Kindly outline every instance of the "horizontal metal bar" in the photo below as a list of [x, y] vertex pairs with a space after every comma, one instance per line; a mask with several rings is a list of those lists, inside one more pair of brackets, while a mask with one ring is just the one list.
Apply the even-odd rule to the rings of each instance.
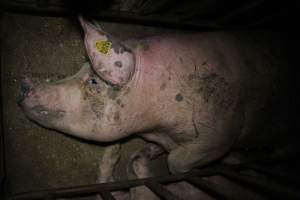
[[296, 190], [291, 188], [274, 182], [269, 180], [262, 180], [257, 177], [247, 176], [234, 171], [239, 171], [245, 169], [251, 168], [251, 165], [247, 164], [242, 165], [232, 165], [234, 166], [221, 165], [199, 169], [196, 169], [186, 173], [141, 179], [110, 183], [106, 183], [90, 185], [81, 186], [69, 188], [62, 188], [46, 190], [41, 191], [24, 193], [15, 195], [10, 198], [14, 200], [25, 199], [43, 199], [48, 196], [55, 198], [71, 197], [97, 194], [98, 193], [103, 194], [107, 191], [117, 191], [127, 189], [138, 186], [145, 185], [156, 189], [160, 187], [160, 185], [153, 185], [153, 183], [164, 184], [187, 180], [194, 185], [207, 189], [210, 189], [218, 195], [227, 198], [232, 199], [236, 198], [229, 195], [228, 192], [223, 189], [212, 183], [204, 182], [199, 178], [194, 177], [202, 177], [214, 175], [219, 174], [224, 176], [237, 182], [242, 183], [249, 185], [254, 188], [266, 191], [276, 196], [296, 198], [300, 198], [300, 193]]
[[278, 198], [280, 197], [285, 199], [287, 198], [296, 199], [300, 199], [300, 194], [299, 190], [274, 182], [267, 179], [262, 179], [260, 178], [242, 174], [225, 168], [220, 171], [220, 174], [228, 178], [237, 182], [245, 184], [251, 187], [268, 193], [268, 195], [274, 197]]
[[105, 200], [114, 200], [116, 199], [112, 196], [111, 192], [107, 191], [101, 191], [100, 193], [101, 197]]
[[89, 185], [80, 186], [68, 188], [61, 188], [32, 192], [28, 192], [14, 195], [9, 199], [16, 200], [24, 200], [28, 199], [32, 200], [37, 199], [43, 199], [45, 196], [50, 195], [54, 196], [56, 198], [70, 197], [96, 194], [102, 191], [116, 191], [130, 188], [142, 185], [147, 181], [154, 181], [163, 184], [165, 184], [179, 181], [184, 180], [189, 177], [197, 175], [198, 176], [208, 176], [216, 174], [220, 169], [212, 167], [208, 167], [200, 170], [193, 170], [189, 172], [180, 174], [169, 175], [158, 177], [153, 177], [144, 179], [140, 179], [125, 181], [109, 183], [105, 183]]
[[43, 198], [46, 200], [55, 200], [55, 199], [52, 195], [48, 195]]
[[[160, 15], [154, 14], [143, 16], [135, 13], [124, 11], [116, 11], [110, 10], [106, 11], [102, 10], [96, 13], [89, 13], [89, 16], [101, 19], [102, 20], [110, 20], [114, 21], [123, 22], [129, 21], [133, 23], [151, 24], [154, 23], [159, 26], [160, 25], [169, 25], [175, 27], [179, 25], [194, 28], [192, 27], [199, 28], [217, 28], [217, 25], [210, 21], [204, 20], [198, 20], [197, 23], [193, 22], [185, 21], [181, 20], [180, 16], [172, 15], [169, 14], [162, 17]], [[6, 11], [17, 12], [39, 15], [60, 16], [67, 16], [77, 14], [79, 13], [67, 7], [48, 4], [50, 5], [47, 7], [37, 7], [35, 3], [21, 5], [13, 2], [5, 1], [4, 2], [0, 2], [0, 6]]]
[[237, 17], [241, 17], [244, 13], [251, 11], [258, 7], [263, 3], [264, 3], [264, 0], [257, 0], [253, 1], [248, 2], [250, 3], [245, 3], [245, 4], [239, 7], [234, 10], [231, 10], [227, 15], [223, 16], [218, 19], [217, 20], [218, 23], [223, 24], [233, 19], [237, 19]]
[[[162, 15], [156, 14], [143, 15], [139, 15], [135, 13], [123, 11], [102, 10], [96, 13], [89, 13], [89, 16], [103, 20], [110, 21], [116, 21], [120, 23], [125, 22], [147, 25], [152, 25], [171, 28], [181, 29], [202, 30], [206, 31], [210, 30], [223, 29], [246, 29], [248, 28], [247, 24], [243, 25], [236, 26], [226, 25], [221, 25], [215, 20], [199, 20], [201, 19], [194, 20], [192, 19], [188, 20], [182, 19], [182, 16], [173, 14], [166, 14]], [[48, 7], [37, 6], [35, 2], [20, 5], [20, 4], [6, 0], [0, 3], [0, 6], [6, 11], [31, 14], [36, 15], [61, 16], [67, 16], [71, 15], [78, 14], [79, 11], [72, 10], [65, 5], [53, 4], [49, 1]]]
[[180, 200], [180, 198], [179, 198], [172, 193], [166, 189], [160, 184], [154, 181], [147, 181], [145, 182], [145, 186], [146, 186], [159, 197], [161, 198], [159, 199], [168, 200]]

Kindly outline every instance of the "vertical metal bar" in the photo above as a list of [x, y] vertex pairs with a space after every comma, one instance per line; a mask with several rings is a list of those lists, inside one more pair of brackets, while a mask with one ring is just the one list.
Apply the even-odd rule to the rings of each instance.
[[100, 193], [101, 197], [105, 200], [114, 200], [116, 199], [112, 196], [111, 192], [107, 191], [101, 191]]
[[[1, 62], [2, 64], [2, 45], [1, 44], [0, 50], [0, 198], [4, 198], [5, 194], [4, 188], [6, 172], [5, 171], [5, 154], [4, 133], [3, 120], [2, 97], [3, 99], [2, 89], [3, 85], [2, 84], [3, 76]], [[3, 21], [2, 14], [2, 9], [0, 9], [0, 34], [2, 34], [2, 28], [5, 28], [2, 22]], [[1, 36], [0, 41], [0, 45], [4, 39]]]
[[283, 171], [269, 168], [260, 166], [260, 165], [253, 164], [249, 164], [249, 165], [244, 166], [249, 169], [252, 169], [263, 174], [271, 177], [275, 179], [277, 179], [283, 181], [294, 183], [299, 185], [300, 183], [300, 179], [299, 174], [295, 173], [288, 172], [288, 173]]
[[255, 188], [261, 190], [265, 192], [270, 196], [278, 198], [280, 197], [285, 199], [287, 198], [296, 199], [300, 199], [300, 193], [298, 190], [276, 183], [276, 182], [265, 179], [259, 179], [256, 177], [245, 175], [226, 169], [220, 171], [220, 173], [224, 176], [237, 182], [238, 182], [249, 185], [250, 187]]
[[192, 177], [187, 179], [188, 182], [202, 190], [215, 197], [218, 199], [233, 200], [239, 200], [243, 198], [240, 196], [238, 196], [230, 191], [229, 191], [224, 187], [222, 185], [218, 185], [214, 183], [207, 181], [198, 177]]
[[145, 182], [145, 186], [146, 186], [159, 197], [164, 200], [180, 200], [180, 198], [179, 198], [172, 193], [166, 189], [160, 184], [154, 181], [147, 181]]

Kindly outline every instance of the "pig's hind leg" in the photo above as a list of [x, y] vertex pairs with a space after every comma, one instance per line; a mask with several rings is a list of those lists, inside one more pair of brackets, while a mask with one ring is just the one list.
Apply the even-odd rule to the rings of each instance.
[[[244, 114], [242, 105], [242, 101], [237, 98], [231, 101], [233, 102], [226, 109], [226, 111], [216, 113], [215, 109], [216, 105], [212, 103], [208, 103], [199, 109], [199, 106], [194, 106], [193, 113], [193, 122], [196, 135], [194, 139], [188, 142], [181, 144], [170, 152], [168, 159], [168, 164], [169, 168], [172, 173], [179, 173], [186, 172], [196, 167], [202, 167], [220, 158], [228, 152], [242, 131], [242, 126], [244, 118]], [[224, 102], [227, 98], [219, 98]], [[232, 96], [238, 96], [233, 91]], [[197, 101], [201, 104], [201, 100]]]
[[171, 173], [182, 173], [187, 172], [193, 168], [197, 167], [201, 167], [210, 163], [222, 157], [231, 147], [235, 138], [224, 135], [223, 139], [219, 134], [214, 132], [214, 130], [210, 130], [207, 128], [203, 128], [203, 130], [195, 141], [191, 141], [190, 143], [181, 144], [176, 148], [172, 150], [168, 156], [168, 166]]
[[[127, 172], [130, 179], [140, 178], [147, 178], [153, 176], [149, 169], [149, 162], [154, 159], [156, 158], [163, 153], [164, 153], [164, 149], [161, 147], [157, 145], [152, 143], [148, 143], [142, 150], [139, 150], [132, 155], [129, 162], [127, 169]], [[133, 200], [147, 199], [148, 200], [158, 200], [159, 198], [149, 189], [145, 186], [139, 186], [130, 189], [130, 199]]]

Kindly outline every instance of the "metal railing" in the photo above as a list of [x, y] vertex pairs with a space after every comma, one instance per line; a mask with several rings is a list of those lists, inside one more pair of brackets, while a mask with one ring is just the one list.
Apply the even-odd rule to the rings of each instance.
[[[160, 199], [171, 200], [181, 199], [165, 188], [166, 184], [182, 181], [188, 182], [201, 190], [218, 199], [231, 199], [229, 200], [241, 199], [235, 193], [225, 189], [222, 185], [211, 182], [207, 179], [201, 179], [204, 177], [215, 175], [220, 175], [244, 187], [254, 189], [252, 190], [268, 198], [300, 199], [300, 190], [297, 189], [300, 180], [298, 176], [295, 175], [291, 176], [291, 173], [272, 169], [267, 166], [262, 167], [262, 166], [254, 164], [250, 164], [228, 165], [221, 164], [199, 169], [194, 169], [187, 173], [175, 174], [170, 175], [125, 181], [89, 185], [67, 188], [62, 188], [46, 190], [34, 192], [30, 192], [14, 195], [10, 197], [11, 200], [42, 199], [52, 199], [78, 197], [100, 194], [104, 200], [108, 200], [115, 199], [111, 193], [115, 191], [124, 190], [143, 185], [147, 187], [157, 195]], [[251, 169], [258, 173], [263, 173], [264, 177], [254, 176], [240, 172]]]

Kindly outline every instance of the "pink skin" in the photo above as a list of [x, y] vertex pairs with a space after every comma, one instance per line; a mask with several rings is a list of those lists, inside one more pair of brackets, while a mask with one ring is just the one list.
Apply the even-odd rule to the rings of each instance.
[[[111, 36], [103, 31], [100, 27], [90, 23], [84, 19], [80, 15], [79, 20], [81, 25], [85, 33], [84, 42], [88, 55], [96, 73], [105, 80], [109, 79], [111, 84], [117, 86], [121, 86], [125, 84], [132, 76], [135, 69], [135, 61], [134, 56], [129, 49]], [[98, 41], [103, 42], [103, 41], [111, 44], [111, 49], [107, 53], [101, 52], [96, 48], [96, 44]], [[114, 66], [114, 69], [111, 69], [111, 66]]]
[[[246, 122], [256, 123], [257, 110], [253, 109], [253, 101], [258, 101], [260, 105], [265, 103], [268, 89], [268, 82], [272, 81], [272, 73], [266, 76], [260, 66], [264, 66], [265, 70], [272, 67], [255, 48], [250, 50], [234, 36], [223, 34], [212, 33], [177, 35], [167, 35], [150, 37], [138, 40], [126, 41], [119, 45], [130, 47], [133, 55], [128, 57], [128, 54], [115, 54], [110, 50], [112, 54], [106, 55], [99, 53], [93, 45], [96, 40], [110, 37], [104, 32], [95, 26], [91, 25], [92, 36], [89, 35], [89, 31], [85, 30], [85, 43], [88, 54], [92, 61], [92, 66], [100, 77], [114, 86], [114, 73], [109, 76], [104, 76], [95, 63], [101, 62], [106, 63], [105, 68], [112, 71], [120, 71], [108, 61], [113, 60], [118, 60], [124, 56], [134, 60], [126, 64], [126, 59], [122, 60], [126, 67], [121, 69], [129, 71], [135, 69], [131, 79], [124, 74], [123, 79], [128, 82], [118, 84], [121, 89], [130, 88], [130, 93], [122, 98], [128, 103], [134, 112], [129, 111], [126, 115], [130, 115], [130, 130], [125, 134], [121, 132], [112, 134], [124, 135], [138, 133], [142, 138], [162, 145], [169, 153], [168, 159], [169, 169], [173, 172], [184, 172], [194, 167], [204, 165], [221, 157], [240, 139], [240, 135], [246, 135], [250, 130]], [[260, 82], [252, 87], [259, 87], [258, 92], [247, 95], [247, 102], [244, 96], [245, 86], [250, 83], [254, 77]], [[257, 60], [259, 64], [253, 77], [249, 76], [248, 67], [242, 59]], [[81, 24], [90, 23], [81, 18]], [[134, 68], [130, 63], [135, 63]]]
[[[270, 93], [269, 87], [272, 80], [271, 65], [264, 58], [258, 49], [245, 48], [235, 37], [224, 34], [211, 33], [180, 35], [169, 35], [157, 36], [119, 43], [100, 29], [81, 18], [81, 24], [85, 31], [85, 44], [93, 71], [87, 63], [76, 75], [56, 83], [31, 87], [21, 104], [28, 117], [44, 126], [86, 139], [104, 142], [116, 141], [127, 136], [135, 134], [160, 145], [168, 152], [168, 165], [171, 172], [185, 172], [194, 167], [203, 166], [221, 157], [246, 136], [253, 134], [249, 124], [253, 127], [257, 122], [258, 109], [254, 105], [264, 105]], [[97, 40], [111, 41], [112, 47], [106, 55], [98, 51], [94, 45]], [[243, 59], [256, 60], [258, 64], [250, 67], [246, 65]], [[249, 87], [255, 92], [244, 94]], [[118, 61], [122, 62], [122, 68], [115, 64]], [[92, 78], [96, 80], [97, 84], [93, 84]], [[256, 82], [251, 81], [255, 78]], [[47, 112], [51, 114], [50, 118]]]

